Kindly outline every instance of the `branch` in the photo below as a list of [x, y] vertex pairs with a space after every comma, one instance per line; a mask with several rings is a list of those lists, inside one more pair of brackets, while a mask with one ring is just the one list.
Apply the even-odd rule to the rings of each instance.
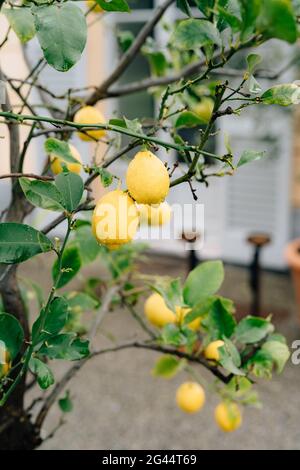
[[165, 2], [155, 10], [153, 17], [149, 20], [141, 30], [133, 43], [126, 53], [122, 56], [116, 68], [104, 82], [87, 98], [86, 103], [88, 105], [93, 105], [97, 103], [100, 99], [104, 97], [106, 93], [110, 86], [116, 82], [128, 66], [136, 56], [140, 50], [146, 39], [152, 31], [163, 15], [168, 8], [175, 0], [165, 0]]
[[39, 180], [44, 181], [53, 181], [54, 179], [53, 177], [49, 176], [42, 176], [30, 173], [12, 173], [8, 174], [0, 175], [0, 179], [13, 178], [18, 178], [25, 177]]
[[68, 383], [85, 364], [91, 358], [113, 352], [117, 352], [122, 350], [135, 348], [140, 349], [145, 349], [155, 351], [161, 353], [173, 355], [183, 359], [186, 359], [190, 362], [201, 365], [207, 369], [217, 378], [226, 384], [231, 380], [232, 376], [231, 374], [226, 376], [216, 367], [212, 366], [204, 359], [200, 357], [191, 355], [187, 353], [174, 349], [155, 344], [140, 342], [135, 341], [104, 349], [94, 351], [89, 357], [77, 363], [69, 369], [55, 387], [51, 393], [46, 399], [44, 404], [37, 417], [35, 424], [39, 429], [41, 427], [47, 415], [49, 410], [55, 402], [58, 397]]
[[[71, 121], [44, 116], [40, 116], [21, 114], [10, 112], [0, 112], [0, 117], [3, 117], [9, 120], [15, 120], [22, 124], [23, 121], [46, 122], [56, 126], [69, 126], [76, 129], [85, 131], [101, 129], [103, 130], [110, 131], [129, 136], [140, 140], [141, 141], [151, 142], [167, 149], [173, 149], [181, 152], [186, 151], [198, 152], [198, 146], [188, 145], [181, 145], [164, 141], [158, 138], [132, 131], [130, 129], [110, 124], [98, 124], [92, 125], [87, 123], [85, 124], [79, 124]], [[211, 156], [213, 154], [203, 151], [202, 152], [203, 154]]]

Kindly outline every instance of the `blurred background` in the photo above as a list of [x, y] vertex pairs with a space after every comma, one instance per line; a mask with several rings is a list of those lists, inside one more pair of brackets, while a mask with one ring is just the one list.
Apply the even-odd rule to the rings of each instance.
[[[175, 220], [173, 240], [150, 241], [150, 254], [141, 267], [143, 271], [184, 277], [190, 268], [203, 259], [221, 258], [226, 264], [226, 279], [222, 293], [236, 302], [239, 316], [248, 313], [266, 315], [271, 313], [280, 332], [288, 336], [289, 346], [300, 337], [299, 310], [295, 300], [300, 293], [294, 291], [285, 253], [288, 249], [296, 287], [300, 270], [300, 240], [290, 247], [289, 241], [300, 236], [300, 112], [296, 106], [287, 108], [255, 106], [237, 117], [228, 116], [219, 122], [220, 130], [209, 143], [218, 152], [224, 152], [224, 134], [228, 133], [235, 155], [239, 157], [244, 149], [267, 150], [267, 156], [262, 160], [242, 167], [233, 177], [211, 179], [209, 188], [196, 183], [198, 201], [194, 202], [191, 193], [184, 184], [172, 189], [168, 198], [169, 204], [204, 204], [204, 226], [188, 219], [185, 226]], [[227, 448], [300, 448], [299, 405], [300, 367], [289, 362], [284, 374], [270, 383], [265, 383], [260, 387], [264, 410], [247, 410], [244, 427], [231, 436], [224, 436], [212, 422], [213, 402], [200, 415], [184, 417], [174, 406], [174, 393], [178, 379], [167, 382], [148, 376], [156, 356], [148, 352], [127, 351], [116, 355], [102, 357], [101, 363], [90, 363], [74, 381], [76, 407], [68, 422], [43, 448], [77, 449], [108, 448], [206, 449]], [[116, 65], [120, 53], [116, 39], [116, 31], [131, 31], [135, 36], [149, 17], [158, 0], [133, 0], [129, 2], [133, 10], [131, 14], [108, 14], [102, 18], [92, 17], [87, 47], [79, 63], [69, 72], [62, 74], [47, 66], [41, 72], [41, 82], [57, 95], [64, 93], [66, 89], [99, 84]], [[130, 119], [155, 116], [158, 104], [153, 94], [138, 93], [123, 98], [106, 100], [98, 106], [107, 118], [124, 115]], [[40, 58], [40, 49], [34, 38], [21, 52], [18, 39], [13, 35], [2, 50], [1, 64], [8, 77], [26, 77], [28, 71]], [[270, 41], [258, 51], [264, 57], [260, 69], [275, 73], [292, 59], [296, 48], [279, 41]], [[106, 331], [113, 331], [116, 337], [127, 338], [136, 335], [134, 323], [123, 312], [107, 316], [99, 340], [104, 345]], [[22, 275], [41, 281], [44, 276], [44, 288], [48, 288], [47, 272], [52, 260], [39, 257], [21, 267]], [[24, 170], [38, 172], [43, 168], [46, 156], [43, 149], [43, 137], [31, 144]], [[139, 55], [124, 74], [120, 84], [149, 77], [149, 65], [144, 56]], [[0, 173], [9, 173], [7, 129], [1, 125], [1, 150]], [[72, 139], [86, 163], [95, 153], [94, 144], [82, 143], [75, 135]], [[0, 213], [9, 205], [11, 181], [4, 180], [0, 182]], [[36, 210], [30, 215], [29, 223], [41, 228], [53, 218], [47, 212]], [[293, 82], [300, 75], [297, 67], [288, 67], [275, 83]], [[125, 158], [111, 166], [111, 172], [123, 178], [128, 163]], [[155, 30], [154, 37], [162, 47], [167, 36], [162, 22]], [[161, 158], [171, 167], [179, 158], [176, 152], [161, 152]], [[164, 22], [173, 22], [182, 17], [178, 10], [170, 8], [164, 18]], [[244, 70], [246, 53], [240, 55], [231, 62], [230, 67]], [[50, 428], [57, 417], [58, 409], [54, 409], [46, 426]], [[192, 231], [190, 249], [180, 238], [183, 232], [187, 237]], [[190, 130], [187, 137], [197, 143], [198, 130]], [[11, 100], [16, 110], [20, 109], [17, 96], [11, 91]], [[273, 80], [260, 79], [264, 91], [273, 84]], [[99, 263], [89, 268], [88, 277], [100, 271]], [[47, 97], [50, 106], [63, 105], [63, 101]], [[103, 191], [98, 181], [93, 188], [97, 198]], [[31, 102], [40, 101], [37, 91], [30, 93]], [[0, 31], [5, 30], [5, 19], [1, 14]], [[237, 83], [235, 78], [229, 78], [232, 87]], [[75, 289], [82, 282], [79, 278], [74, 284]], [[47, 114], [47, 108], [41, 108], [40, 114]], [[25, 126], [22, 132], [25, 140], [27, 131]], [[101, 159], [101, 146], [96, 155]], [[62, 225], [55, 234], [62, 234]], [[65, 365], [59, 365], [58, 375]]]

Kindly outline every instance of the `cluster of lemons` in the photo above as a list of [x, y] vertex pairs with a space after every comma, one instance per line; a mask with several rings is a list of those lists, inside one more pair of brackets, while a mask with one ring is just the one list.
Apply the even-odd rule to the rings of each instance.
[[[174, 313], [166, 304], [162, 296], [157, 293], [153, 293], [146, 301], [144, 307], [145, 316], [151, 324], [159, 328], [171, 323], [180, 325], [187, 314], [191, 309], [177, 306]], [[202, 386], [195, 382], [189, 382], [182, 383], [177, 391], [176, 400], [178, 407], [186, 413], [195, 413], [201, 410], [205, 402], [205, 392]], [[215, 408], [215, 419], [220, 428], [224, 431], [228, 432], [233, 431], [240, 427], [242, 420], [241, 412], [237, 404], [223, 401]], [[217, 340], [208, 344], [203, 353], [204, 357], [213, 364], [217, 364], [220, 359], [220, 355], [219, 348], [225, 344], [222, 340]], [[187, 325], [193, 330], [196, 331], [201, 327], [201, 319], [197, 318]]]
[[[138, 152], [129, 164], [126, 175], [127, 192], [119, 189], [107, 193], [97, 202], [92, 219], [92, 228], [97, 241], [111, 249], [115, 249], [131, 241], [134, 237], [140, 222], [152, 225], [162, 225], [170, 221], [171, 215], [171, 208], [165, 200], [169, 190], [170, 180], [167, 169], [159, 158], [150, 151], [146, 149]], [[106, 121], [100, 111], [91, 106], [85, 106], [74, 115], [74, 122], [80, 124], [88, 124], [93, 125], [102, 124]], [[79, 138], [84, 141], [96, 141], [105, 136], [106, 131], [102, 129], [78, 131]], [[69, 144], [70, 152], [79, 163], [66, 163], [68, 170], [79, 174], [83, 165], [79, 152], [73, 145]], [[63, 170], [63, 161], [57, 154], [50, 155], [52, 173], [57, 174]]]

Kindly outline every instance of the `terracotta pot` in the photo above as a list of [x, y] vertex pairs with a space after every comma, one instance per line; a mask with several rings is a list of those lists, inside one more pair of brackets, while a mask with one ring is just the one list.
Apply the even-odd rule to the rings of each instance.
[[285, 252], [285, 256], [288, 264], [291, 270], [294, 286], [296, 299], [298, 306], [298, 319], [300, 323], [300, 238], [290, 242], [286, 247]]

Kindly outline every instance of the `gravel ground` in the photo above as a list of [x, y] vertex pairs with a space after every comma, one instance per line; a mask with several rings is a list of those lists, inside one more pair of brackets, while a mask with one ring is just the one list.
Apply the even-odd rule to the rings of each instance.
[[[213, 414], [216, 398], [207, 395], [207, 402], [200, 414], [188, 416], [179, 411], [174, 403], [175, 389], [184, 379], [183, 375], [167, 381], [152, 377], [150, 372], [157, 357], [157, 353], [141, 350], [127, 350], [122, 352], [108, 354], [89, 362], [72, 381], [71, 392], [75, 408], [67, 417], [66, 423], [56, 432], [55, 436], [44, 443], [41, 449], [228, 449], [300, 449], [300, 410], [299, 405], [300, 367], [289, 363], [282, 375], [269, 382], [262, 382], [257, 387], [264, 405], [262, 410], [245, 409], [243, 427], [231, 435], [222, 433], [214, 423]], [[296, 319], [296, 310], [290, 278], [286, 275], [264, 272], [263, 277], [263, 300], [265, 312], [271, 312], [279, 330], [287, 335], [289, 343], [300, 337], [300, 327]], [[97, 342], [103, 346], [110, 343], [103, 335], [112, 334], [121, 341], [133, 339], [141, 335], [133, 319], [124, 310], [109, 314], [103, 322], [102, 334], [98, 335]], [[250, 295], [247, 280], [247, 271], [242, 268], [226, 266], [226, 279], [221, 293], [236, 300], [241, 313], [247, 311]], [[151, 263], [143, 266], [143, 272], [154, 272], [171, 276], [184, 275], [185, 265], [183, 260], [152, 257]], [[22, 268], [24, 275], [43, 280], [44, 288], [48, 287], [45, 258], [40, 257], [33, 260]], [[45, 424], [45, 433], [49, 433], [56, 424], [60, 414], [55, 404]], [[56, 377], [60, 376], [67, 365], [59, 363], [55, 369]], [[93, 265], [86, 274], [99, 276], [99, 266]], [[199, 369], [204, 378], [212, 379], [208, 373]], [[73, 286], [80, 285], [79, 280]]]

